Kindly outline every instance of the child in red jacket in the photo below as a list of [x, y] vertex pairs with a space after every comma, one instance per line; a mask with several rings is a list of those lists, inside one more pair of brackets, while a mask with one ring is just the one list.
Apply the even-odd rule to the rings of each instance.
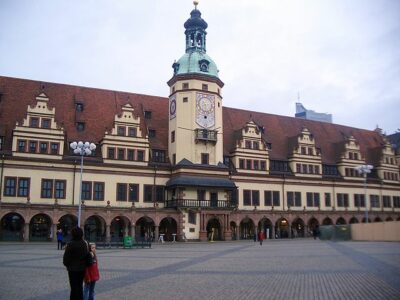
[[85, 281], [84, 288], [84, 300], [94, 300], [94, 294], [95, 294], [94, 290], [96, 281], [98, 281], [100, 277], [98, 266], [96, 251], [96, 246], [94, 243], [90, 243], [90, 252], [93, 258], [93, 264], [86, 268], [85, 272], [84, 283]]

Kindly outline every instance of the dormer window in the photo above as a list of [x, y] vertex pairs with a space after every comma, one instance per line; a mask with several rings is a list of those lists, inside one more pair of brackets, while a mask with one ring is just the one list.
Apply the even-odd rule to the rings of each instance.
[[149, 138], [154, 138], [156, 135], [156, 130], [152, 129], [149, 129]]
[[152, 112], [150, 111], [144, 111], [144, 115], [145, 119], [151, 119], [152, 117]]
[[199, 67], [201, 72], [209, 72], [209, 61], [204, 59], [203, 59], [199, 61]]
[[30, 127], [36, 128], [39, 127], [39, 119], [34, 117], [33, 117], [31, 118], [30, 119]]
[[50, 128], [51, 120], [49, 119], [42, 119], [42, 123], [41, 121], [42, 128], [45, 128], [46, 129]]
[[128, 130], [128, 135], [131, 137], [136, 137], [137, 135], [137, 128], [133, 127], [129, 127]]
[[117, 135], [120, 136], [125, 136], [126, 128], [123, 126], [118, 126], [117, 129]]

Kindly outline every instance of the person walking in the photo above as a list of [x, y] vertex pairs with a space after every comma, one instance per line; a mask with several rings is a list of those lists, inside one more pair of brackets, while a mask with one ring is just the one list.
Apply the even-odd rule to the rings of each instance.
[[56, 234], [57, 236], [57, 248], [58, 250], [62, 250], [63, 248], [63, 234], [61, 229], [58, 229]]
[[82, 228], [76, 227], [71, 230], [72, 239], [65, 248], [63, 259], [63, 265], [67, 268], [69, 280], [70, 288], [71, 288], [70, 295], [70, 300], [83, 300], [83, 281], [86, 267], [87, 263], [87, 259], [89, 252], [88, 243], [83, 240], [83, 233]]
[[259, 231], [258, 235], [258, 239], [260, 243], [260, 246], [262, 246], [264, 238], [264, 234], [263, 231]]
[[90, 253], [92, 256], [93, 260], [93, 264], [86, 268], [85, 272], [84, 283], [85, 281], [84, 288], [84, 300], [94, 300], [94, 296], [95, 294], [94, 290], [96, 281], [100, 280], [100, 275], [98, 267], [98, 262], [96, 252], [96, 246], [94, 243], [90, 243]]

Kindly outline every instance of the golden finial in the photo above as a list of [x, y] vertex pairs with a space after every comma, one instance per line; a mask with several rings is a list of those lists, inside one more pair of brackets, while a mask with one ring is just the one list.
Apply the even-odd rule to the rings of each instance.
[[199, 1], [195, 0], [193, 2], [194, 6], [195, 4], [195, 9], [197, 9], [197, 5], [199, 4]]

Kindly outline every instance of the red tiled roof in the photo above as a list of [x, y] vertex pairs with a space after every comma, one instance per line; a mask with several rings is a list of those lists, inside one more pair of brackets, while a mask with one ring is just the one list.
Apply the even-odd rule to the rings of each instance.
[[[0, 76], [0, 135], [7, 137], [4, 146], [6, 150], [11, 150], [12, 131], [17, 121], [21, 122], [26, 116], [27, 106], [36, 103], [35, 97], [43, 91], [49, 98], [49, 106], [56, 108], [56, 122], [66, 130], [67, 142], [75, 140], [86, 140], [97, 143], [104, 137], [105, 131], [112, 129], [115, 114], [120, 114], [122, 105], [129, 103], [134, 107], [136, 115], [141, 117], [143, 134], [147, 134], [147, 129], [156, 129], [156, 138], [150, 138], [151, 148], [167, 150], [168, 144], [168, 98], [77, 86], [5, 77]], [[227, 154], [234, 149], [236, 140], [235, 132], [241, 129], [251, 119], [257, 124], [264, 127], [263, 138], [273, 146], [270, 155], [271, 159], [286, 160], [292, 150], [289, 144], [291, 139], [299, 135], [303, 127], [307, 128], [315, 138], [316, 144], [321, 150], [323, 163], [333, 164], [337, 162], [340, 154], [340, 149], [347, 136], [353, 135], [360, 145], [362, 154], [366, 154], [367, 162], [372, 164], [377, 161], [373, 149], [380, 148], [383, 144], [383, 137], [377, 132], [354, 128], [340, 125], [244, 110], [224, 107], [223, 111], [224, 125], [224, 153]], [[84, 132], [77, 132], [75, 124], [77, 120], [75, 108], [75, 99], [84, 103], [84, 111], [80, 113], [79, 120], [85, 122], [86, 126]], [[152, 111], [151, 119], [144, 119], [144, 111]]]

